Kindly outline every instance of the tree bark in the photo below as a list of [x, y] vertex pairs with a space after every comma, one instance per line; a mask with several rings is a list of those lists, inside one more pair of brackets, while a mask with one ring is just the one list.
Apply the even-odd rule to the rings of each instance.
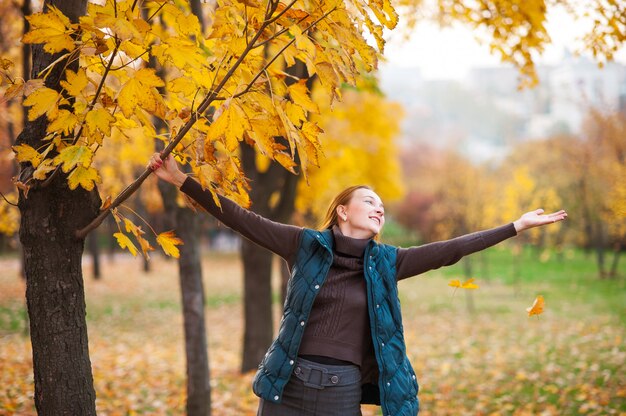
[[187, 401], [186, 408], [188, 416], [203, 416], [211, 414], [209, 363], [204, 307], [205, 303], [204, 292], [199, 244], [197, 232], [199, 224], [198, 218], [191, 210], [178, 207], [176, 212], [177, 230], [178, 236], [184, 241], [184, 245], [180, 247], [179, 274], [183, 311], [186, 355], [187, 389]]
[[[64, 175], [59, 175], [48, 187], [30, 190], [27, 198], [20, 192], [19, 206], [21, 214], [20, 239], [24, 252], [24, 268], [26, 276], [26, 295], [31, 335], [35, 390], [34, 395], [35, 405], [39, 415], [95, 415], [95, 393], [89, 353], [83, 278], [81, 267], [84, 241], [75, 238], [74, 231], [86, 225], [97, 215], [101, 201], [96, 189], [88, 192], [81, 188], [70, 192]], [[38, 149], [43, 143], [47, 122], [44, 116], [32, 122], [26, 120], [24, 128], [17, 140], [17, 144], [28, 144]], [[58, 0], [44, 3], [44, 9], [53, 4], [74, 22], [86, 11], [86, 0]], [[59, 57], [44, 53], [42, 46], [33, 47], [33, 74], [37, 73]], [[58, 90], [66, 66], [60, 62], [46, 80], [46, 86]], [[28, 164], [21, 164], [22, 173], [27, 173], [33, 168]], [[77, 61], [68, 66], [76, 69]]]

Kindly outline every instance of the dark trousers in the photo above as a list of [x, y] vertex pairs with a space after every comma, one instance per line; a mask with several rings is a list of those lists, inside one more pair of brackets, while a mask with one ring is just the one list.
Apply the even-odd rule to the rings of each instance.
[[361, 416], [360, 403], [361, 397], [360, 368], [355, 365], [331, 365], [321, 364], [298, 358], [291, 378], [285, 387], [281, 403], [279, 404], [260, 399], [257, 416]]

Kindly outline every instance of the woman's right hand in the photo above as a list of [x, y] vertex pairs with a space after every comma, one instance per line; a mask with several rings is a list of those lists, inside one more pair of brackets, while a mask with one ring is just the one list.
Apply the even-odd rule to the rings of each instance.
[[158, 178], [174, 185], [179, 189], [182, 185], [187, 177], [178, 167], [178, 165], [170, 153], [163, 161], [159, 153], [154, 153], [150, 159], [148, 165], [148, 167], [154, 171]]

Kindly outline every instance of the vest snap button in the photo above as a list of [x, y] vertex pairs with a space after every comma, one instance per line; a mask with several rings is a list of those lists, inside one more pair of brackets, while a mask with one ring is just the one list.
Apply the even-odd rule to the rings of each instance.
[[276, 396], [275, 394], [274, 399], [276, 402], [279, 398], [279, 396], [277, 395]]
[[305, 324], [304, 320], [303, 322], [302, 320], [300, 323], [301, 326], [304, 326]]
[[330, 380], [332, 384], [337, 384], [339, 381], [339, 377], [337, 375], [333, 375]]
[[384, 347], [385, 345], [384, 341], [383, 343], [382, 341], [381, 346]]
[[390, 382], [387, 382], [387, 386], [390, 386]]
[[319, 285], [315, 285], [315, 288], [316, 290], [319, 289], [320, 286]]
[[292, 361], [291, 359], [289, 363], [291, 364], [289, 365], [291, 365], [295, 364], [294, 363], [293, 359]]

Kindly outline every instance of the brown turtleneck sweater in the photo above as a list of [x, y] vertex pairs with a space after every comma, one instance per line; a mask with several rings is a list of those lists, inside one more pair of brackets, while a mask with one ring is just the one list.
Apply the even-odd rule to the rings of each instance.
[[[338, 227], [332, 229], [334, 240], [333, 261], [325, 282], [315, 300], [305, 331], [299, 351], [299, 355], [316, 355], [350, 362], [362, 366], [365, 361], [371, 361], [372, 343], [369, 326], [363, 265], [363, 252], [370, 239], [355, 239], [342, 235]], [[242, 208], [227, 198], [220, 197], [221, 210], [214, 202], [210, 192], [203, 190], [199, 183], [188, 177], [180, 189], [192, 198], [217, 219], [246, 238], [284, 258], [291, 269], [298, 249], [303, 228], [274, 222]], [[484, 249], [516, 235], [515, 227], [511, 224], [447, 240], [409, 248], [398, 248], [395, 277], [399, 280], [420, 274], [430, 270], [456, 263], [464, 256]]]

